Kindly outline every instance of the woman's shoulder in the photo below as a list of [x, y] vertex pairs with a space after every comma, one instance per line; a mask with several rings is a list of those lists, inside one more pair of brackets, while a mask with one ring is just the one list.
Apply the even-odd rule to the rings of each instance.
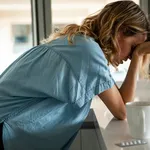
[[91, 46], [98, 46], [99, 47], [98, 43], [94, 40], [95, 39], [91, 37], [86, 35], [87, 36], [81, 35], [78, 35], [74, 36], [74, 43], [76, 44], [80, 44], [84, 46], [88, 46], [86, 47]]
[[95, 59], [93, 58], [104, 60], [106, 59], [102, 49], [101, 48], [97, 42], [92, 37], [88, 36], [81, 35], [79, 34], [80, 35], [75, 35], [71, 37], [72, 43], [69, 42], [69, 37], [67, 36], [63, 36], [59, 37], [56, 39], [50, 42], [43, 45], [43, 46], [47, 46], [65, 58], [68, 59], [73, 58], [71, 59], [75, 58], [79, 58], [83, 60], [83, 59], [87, 59], [87, 57], [91, 58]]

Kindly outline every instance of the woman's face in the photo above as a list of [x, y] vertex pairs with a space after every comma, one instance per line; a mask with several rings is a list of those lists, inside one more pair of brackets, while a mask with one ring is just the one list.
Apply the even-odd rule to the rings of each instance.
[[124, 36], [122, 32], [119, 32], [118, 37], [117, 37], [120, 50], [120, 54], [114, 58], [114, 62], [117, 67], [118, 65], [123, 63], [123, 61], [127, 61], [125, 60], [130, 59], [131, 56], [135, 47], [140, 44], [144, 42], [147, 38], [147, 34], [145, 33], [139, 33], [133, 36]]

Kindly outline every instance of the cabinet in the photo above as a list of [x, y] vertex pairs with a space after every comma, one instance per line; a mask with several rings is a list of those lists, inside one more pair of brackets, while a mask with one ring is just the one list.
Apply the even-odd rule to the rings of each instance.
[[97, 130], [100, 131], [100, 129], [97, 129], [96, 124], [94, 117], [94, 111], [91, 109], [88, 116], [84, 122], [78, 133], [69, 150], [102, 150], [102, 147], [100, 146], [104, 145], [100, 142], [104, 141], [99, 138], [100, 137], [102, 137], [98, 135]]
[[98, 140], [95, 129], [81, 129], [78, 133], [70, 148], [70, 150], [100, 150], [100, 148]]

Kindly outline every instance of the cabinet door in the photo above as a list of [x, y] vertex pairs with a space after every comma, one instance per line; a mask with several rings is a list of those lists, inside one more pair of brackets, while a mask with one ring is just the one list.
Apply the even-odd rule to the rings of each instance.
[[81, 129], [77, 135], [70, 148], [70, 150], [100, 150], [99, 144], [95, 129]]
[[100, 150], [100, 149], [96, 133], [96, 130], [94, 129], [85, 129], [81, 130], [81, 142], [82, 146], [81, 144], [82, 149], [80, 150]]
[[82, 150], [81, 147], [81, 130], [79, 130], [79, 131], [71, 146], [69, 149], [70, 150]]

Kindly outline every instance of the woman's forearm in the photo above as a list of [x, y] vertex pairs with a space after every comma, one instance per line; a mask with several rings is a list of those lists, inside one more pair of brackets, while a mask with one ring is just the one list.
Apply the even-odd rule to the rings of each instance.
[[133, 55], [128, 71], [125, 79], [122, 85], [119, 90], [121, 95], [124, 102], [124, 103], [132, 101], [134, 99], [135, 93], [136, 88], [137, 80], [138, 75], [141, 61], [141, 56], [139, 56], [135, 54], [136, 55]]

